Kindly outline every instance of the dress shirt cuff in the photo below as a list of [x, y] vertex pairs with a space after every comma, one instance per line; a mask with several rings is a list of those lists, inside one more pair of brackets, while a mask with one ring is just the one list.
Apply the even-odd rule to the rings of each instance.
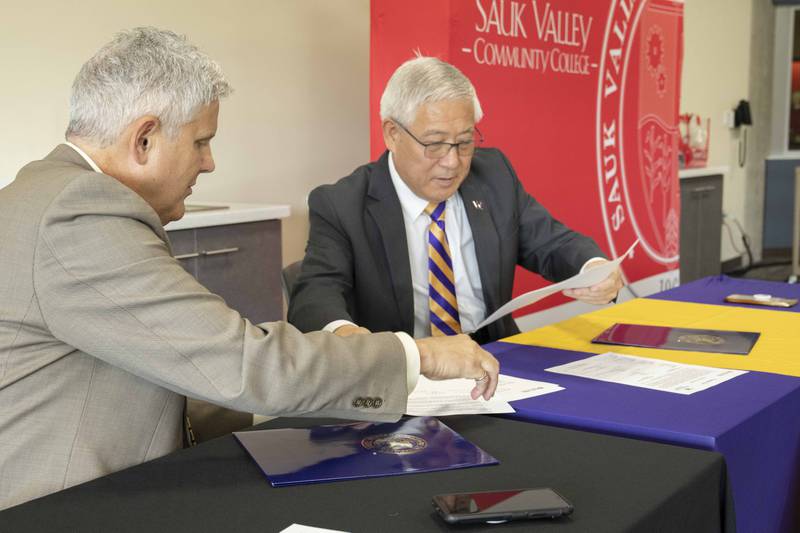
[[589, 264], [590, 264], [597, 261], [608, 261], [606, 258], [602, 257], [593, 257], [585, 262], [580, 271], [581, 274], [585, 272]]
[[420, 358], [419, 351], [415, 342], [411, 336], [404, 332], [394, 332], [403, 345], [407, 361], [407, 387], [409, 396], [416, 387], [420, 373]]
[[327, 324], [322, 330], [326, 332], [334, 333], [336, 329], [345, 325], [349, 325], [356, 326], [353, 322], [346, 320], [336, 320]]

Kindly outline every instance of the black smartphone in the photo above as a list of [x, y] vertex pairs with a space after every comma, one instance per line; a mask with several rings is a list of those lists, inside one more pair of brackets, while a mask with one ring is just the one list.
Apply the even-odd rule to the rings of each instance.
[[571, 514], [574, 508], [565, 498], [551, 488], [522, 489], [445, 494], [433, 496], [433, 505], [442, 518], [449, 523], [499, 522], [513, 520], [543, 518], [555, 518]]

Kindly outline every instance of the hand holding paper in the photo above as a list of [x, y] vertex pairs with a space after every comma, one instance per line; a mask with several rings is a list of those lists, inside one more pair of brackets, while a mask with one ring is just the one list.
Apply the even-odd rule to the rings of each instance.
[[516, 310], [536, 302], [552, 294], [569, 289], [584, 289], [601, 283], [617, 270], [624, 259], [630, 255], [638, 242], [638, 238], [626, 252], [613, 261], [604, 262], [566, 280], [518, 296], [502, 306], [479, 324], [475, 329], [477, 330]]
[[[566, 289], [562, 292], [566, 296], [587, 303], [595, 305], [602, 305], [611, 302], [617, 295], [619, 290], [624, 286], [619, 268], [616, 268], [604, 279], [598, 283], [590, 286], [580, 288]], [[600, 267], [610, 261], [603, 259], [598, 259], [589, 262], [584, 269], [587, 270]]]

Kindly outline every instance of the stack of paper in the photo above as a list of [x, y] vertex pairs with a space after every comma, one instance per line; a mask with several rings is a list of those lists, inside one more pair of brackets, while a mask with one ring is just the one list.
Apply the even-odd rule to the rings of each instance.
[[506, 375], [500, 375], [498, 387], [495, 396], [489, 401], [471, 399], [470, 393], [475, 384], [474, 380], [458, 379], [435, 381], [420, 376], [417, 386], [408, 399], [407, 414], [417, 416], [437, 416], [461, 414], [491, 414], [515, 412], [509, 402], [559, 391], [564, 389], [555, 384], [524, 379]]

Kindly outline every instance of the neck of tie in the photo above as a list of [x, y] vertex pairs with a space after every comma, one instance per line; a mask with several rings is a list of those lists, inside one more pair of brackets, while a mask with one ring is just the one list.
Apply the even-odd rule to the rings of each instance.
[[431, 218], [431, 223], [428, 230], [429, 276], [429, 300], [431, 331], [433, 336], [453, 335], [461, 333], [461, 329], [456, 296], [454, 277], [451, 258], [445, 230], [445, 222], [444, 218], [446, 202], [428, 204], [425, 211]]

